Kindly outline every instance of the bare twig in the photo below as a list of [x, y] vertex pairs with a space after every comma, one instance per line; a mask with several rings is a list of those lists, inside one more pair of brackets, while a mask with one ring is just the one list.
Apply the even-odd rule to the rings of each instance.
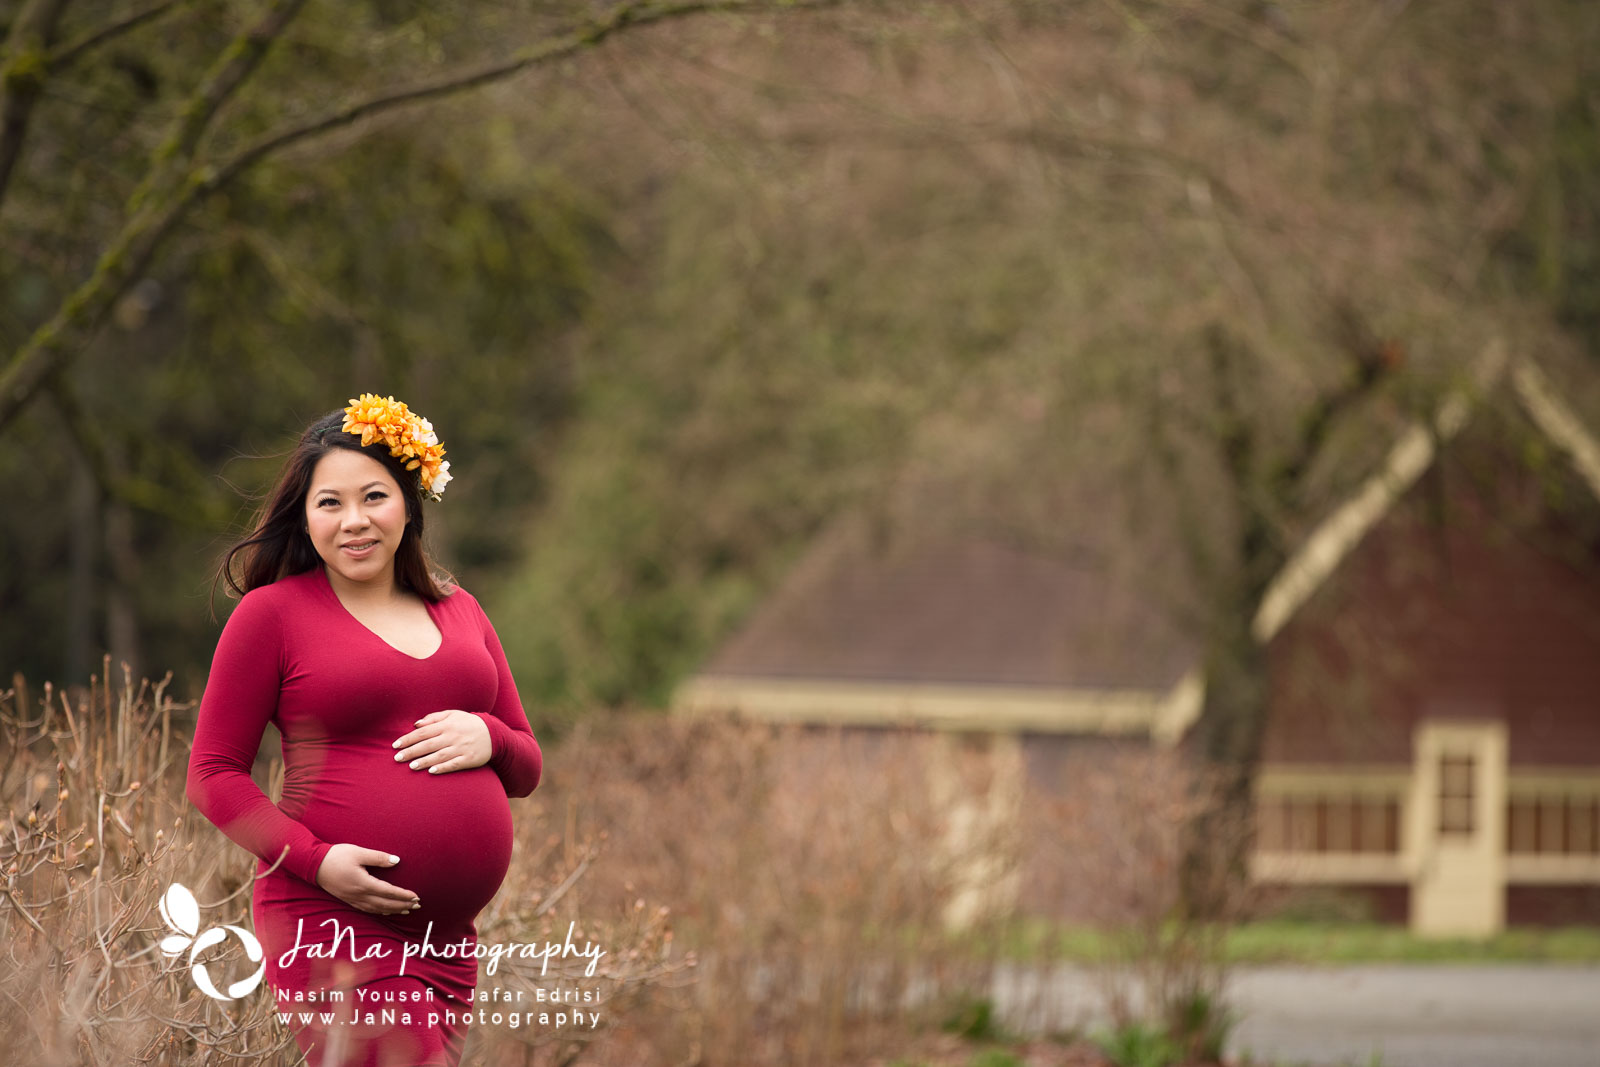
[[168, 13], [188, 0], [156, 0], [158, 1], [96, 29], [83, 34], [74, 40], [60, 46], [50, 53], [47, 63], [51, 74], [66, 68], [89, 52]]
[[284, 846], [279, 855], [267, 869], [257, 874], [253, 874], [251, 878], [243, 882], [237, 889], [216, 901], [201, 904], [200, 907], [205, 910], [211, 910], [231, 901], [254, 886], [254, 882], [266, 877], [278, 868], [287, 857], [290, 850], [289, 846]]
[[657, 4], [641, 3], [618, 6], [604, 17], [554, 40], [523, 50], [508, 59], [478, 69], [411, 86], [397, 88], [337, 110], [307, 122], [266, 135], [221, 164], [203, 184], [205, 193], [221, 187], [261, 160], [294, 145], [382, 113], [446, 97], [508, 79], [513, 76], [591, 48], [629, 27], [642, 26], [713, 12], [773, 10], [832, 6], [835, 0], [821, 0], [777, 6], [748, 0], [688, 0], [677, 3]]
[[1315, 54], [1303, 44], [1264, 21], [1254, 19], [1207, 0], [1185, 0], [1175, 5], [1176, 9], [1215, 29], [1252, 45], [1263, 53], [1276, 59], [1311, 83], [1315, 81], [1317, 65]]
[[6, 898], [21, 917], [41, 935], [48, 936], [45, 930], [16, 897], [12, 890], [8, 888], [4, 890]]

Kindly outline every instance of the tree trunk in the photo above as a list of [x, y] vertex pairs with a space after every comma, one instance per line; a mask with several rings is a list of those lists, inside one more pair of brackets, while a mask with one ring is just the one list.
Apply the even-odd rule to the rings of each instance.
[[69, 582], [66, 607], [67, 627], [64, 681], [68, 684], [86, 684], [94, 668], [97, 640], [96, 578], [99, 560], [100, 488], [87, 462], [80, 457], [74, 468], [70, 497], [71, 528], [68, 540]]
[[1254, 785], [1260, 764], [1268, 710], [1267, 660], [1265, 647], [1251, 634], [1249, 613], [1236, 612], [1237, 624], [1218, 637], [1208, 655], [1205, 704], [1191, 739], [1200, 771], [1191, 839], [1183, 873], [1183, 899], [1187, 917], [1209, 922], [1236, 914], [1242, 891], [1248, 884], [1254, 825]]
[[106, 587], [106, 634], [114, 665], [128, 663], [134, 679], [140, 677], [142, 669], [140, 659], [138, 613], [136, 598], [139, 564], [136, 546], [133, 511], [125, 501], [112, 497], [106, 500], [105, 535], [104, 545], [109, 572], [109, 580]]

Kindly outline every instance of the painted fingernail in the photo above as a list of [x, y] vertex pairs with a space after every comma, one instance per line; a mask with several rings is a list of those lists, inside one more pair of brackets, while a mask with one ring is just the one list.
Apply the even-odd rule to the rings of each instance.
[[412, 769], [418, 769], [421, 760], [414, 760], [408, 765]]
[[429, 773], [437, 773], [440, 771], [440, 767], [436, 766], [433, 766], [428, 768]]
[[400, 858], [396, 855], [390, 855], [389, 859], [392, 864], [396, 864], [400, 862]]
[[394, 759], [397, 763], [403, 759], [403, 754], [398, 752], [394, 755]]
[[400, 740], [396, 739], [392, 744], [391, 748], [398, 748], [400, 745]]

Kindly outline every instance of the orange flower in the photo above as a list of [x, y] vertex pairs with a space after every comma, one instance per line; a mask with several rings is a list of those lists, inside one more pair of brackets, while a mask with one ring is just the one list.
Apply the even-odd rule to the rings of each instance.
[[434, 500], [438, 500], [450, 478], [449, 463], [442, 458], [446, 453], [440, 444], [430, 422], [409, 410], [406, 404], [392, 398], [364, 392], [358, 399], [350, 399], [341, 430], [360, 435], [363, 447], [378, 441], [386, 444], [392, 456], [406, 461], [406, 470], [418, 470], [421, 487]]

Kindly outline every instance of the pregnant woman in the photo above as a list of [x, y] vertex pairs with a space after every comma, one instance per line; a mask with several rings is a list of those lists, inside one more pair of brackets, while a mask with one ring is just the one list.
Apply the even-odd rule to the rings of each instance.
[[[218, 573], [241, 599], [223, 629], [201, 703], [188, 776], [188, 796], [199, 810], [233, 840], [259, 857], [252, 913], [274, 1001], [289, 1016], [309, 1066], [458, 1064], [477, 975], [475, 917], [496, 893], [510, 865], [512, 830], [508, 797], [531, 794], [541, 778], [542, 761], [497, 635], [475, 598], [435, 573], [422, 543], [424, 494], [437, 501], [451, 474], [431, 425], [394, 399], [365, 394], [305, 430], [247, 537], [227, 551]], [[251, 780], [250, 770], [268, 721], [281, 731], [286, 772], [277, 806]]]

